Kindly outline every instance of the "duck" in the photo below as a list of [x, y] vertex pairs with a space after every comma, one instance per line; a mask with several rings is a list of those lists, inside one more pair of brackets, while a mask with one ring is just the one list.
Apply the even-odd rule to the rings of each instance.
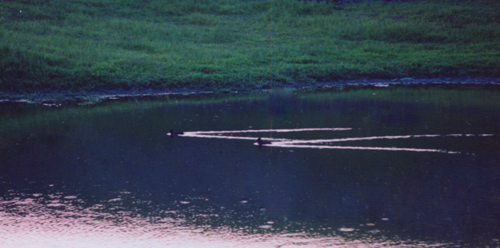
[[183, 135], [184, 133], [179, 131], [173, 132], [175, 131], [171, 129], [169, 134], [172, 139], [175, 135], [176, 136]]
[[269, 141], [264, 141], [259, 137], [258, 136], [257, 143], [260, 148], [262, 145], [265, 145], [273, 143]]

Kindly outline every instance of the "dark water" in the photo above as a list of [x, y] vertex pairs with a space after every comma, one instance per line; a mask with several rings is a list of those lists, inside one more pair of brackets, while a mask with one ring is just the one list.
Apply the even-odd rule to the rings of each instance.
[[[194, 99], [165, 98], [108, 102], [90, 106], [68, 106], [56, 108], [39, 105], [2, 103], [0, 110], [0, 247], [332, 247], [421, 247], [500, 246], [500, 91], [422, 90], [401, 89], [397, 90], [367, 90], [308, 94], [285, 91], [251, 97], [198, 97]], [[184, 135], [170, 138], [169, 129], [184, 131]], [[265, 144], [257, 146], [257, 137], [262, 137]]]

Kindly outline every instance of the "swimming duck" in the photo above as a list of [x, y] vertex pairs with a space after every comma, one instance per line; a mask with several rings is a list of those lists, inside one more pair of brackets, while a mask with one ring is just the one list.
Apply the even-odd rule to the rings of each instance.
[[182, 132], [178, 132], [180, 131], [173, 132], [175, 131], [171, 129], [169, 134], [172, 139], [174, 136], [177, 136], [185, 134]]
[[269, 141], [263, 141], [260, 137], [257, 139], [257, 143], [259, 147], [263, 145], [270, 144], [272, 143]]

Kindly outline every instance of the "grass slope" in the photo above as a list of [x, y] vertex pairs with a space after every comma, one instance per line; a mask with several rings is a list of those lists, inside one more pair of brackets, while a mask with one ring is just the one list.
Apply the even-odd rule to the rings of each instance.
[[0, 2], [0, 90], [30, 91], [45, 89], [146, 88], [166, 89], [185, 86], [210, 89], [242, 88], [327, 81], [340, 79], [454, 76], [475, 76], [500, 77], [500, 2], [495, 0], [447, 0], [437, 1], [425, 0], [402, 3], [387, 3], [375, 1], [338, 5], [289, 0], [267, 0], [263, 1], [237, 0], [19, 0]]

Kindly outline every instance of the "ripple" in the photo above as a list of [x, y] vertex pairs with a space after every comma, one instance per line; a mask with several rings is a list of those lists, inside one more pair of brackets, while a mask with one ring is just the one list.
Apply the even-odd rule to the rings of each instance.
[[[286, 148], [298, 148], [321, 149], [335, 149], [358, 150], [387, 151], [425, 152], [430, 153], [460, 154], [460, 151], [455, 151], [443, 149], [418, 148], [404, 147], [383, 147], [361, 146], [347, 146], [331, 145], [331, 143], [361, 141], [384, 140], [427, 138], [460, 137], [488, 137], [495, 136], [492, 134], [429, 134], [414, 135], [409, 134], [405, 135], [395, 135], [379, 136], [357, 137], [337, 138], [329, 139], [319, 139], [307, 140], [280, 138], [266, 138], [270, 143], [263, 144], [258, 142], [252, 143], [259, 147], [264, 146]], [[353, 128], [335, 127], [337, 128], [308, 128], [286, 129], [267, 129], [231, 130], [209, 131], [185, 131], [183, 137], [206, 138], [240, 140], [251, 140], [255, 141], [259, 137], [239, 136], [229, 136], [224, 134], [265, 133], [263, 132], [276, 133], [323, 131], [349, 131]], [[312, 144], [323, 144], [321, 145], [310, 145]], [[293, 152], [293, 150], [288, 151]]]
[[341, 232], [352, 232], [356, 230], [353, 228], [349, 228], [344, 227], [337, 229]]
[[[43, 196], [39, 194], [21, 195], [9, 200], [0, 199], [0, 240], [3, 248], [11, 248], [94, 247], [98, 248], [117, 247], [123, 248], [134, 247], [147, 247], [151, 248], [170, 247], [303, 247], [356, 247], [365, 246], [368, 242], [371, 247], [401, 247], [401, 241], [392, 241], [370, 238], [369, 234], [380, 234], [379, 230], [373, 230], [364, 235], [362, 239], [345, 238], [328, 229], [330, 234], [322, 235], [310, 233], [308, 227], [304, 226], [292, 232], [288, 231], [279, 231], [273, 227], [281, 225], [273, 220], [267, 220], [264, 224], [256, 226], [260, 231], [243, 226], [236, 228], [225, 225], [214, 227], [209, 222], [197, 224], [188, 221], [179, 211], [173, 210], [165, 211], [163, 215], [153, 216], [143, 216], [132, 210], [111, 210], [107, 205], [123, 199], [114, 197], [106, 202], [86, 207], [75, 205], [75, 201], [63, 201], [69, 198], [60, 194]], [[197, 213], [197, 217], [221, 219], [231, 217], [214, 214]], [[412, 241], [405, 241], [412, 247], [428, 247], [429, 244]], [[343, 227], [338, 229], [341, 233], [356, 233], [354, 228]], [[42, 203], [44, 199], [49, 200], [47, 204]], [[68, 199], [78, 199], [72, 197]]]

